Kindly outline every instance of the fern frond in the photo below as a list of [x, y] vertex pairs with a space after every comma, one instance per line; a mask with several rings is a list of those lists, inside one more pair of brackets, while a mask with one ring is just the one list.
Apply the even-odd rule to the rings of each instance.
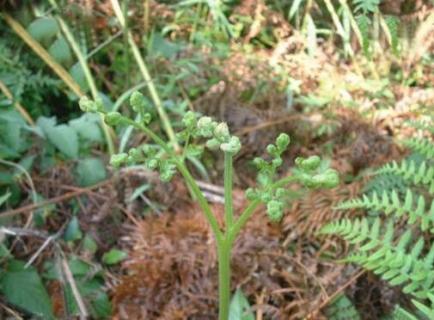
[[434, 166], [428, 164], [427, 161], [423, 161], [419, 164], [416, 164], [415, 161], [410, 161], [404, 160], [399, 164], [395, 161], [388, 163], [380, 169], [376, 171], [376, 174], [394, 174], [402, 177], [406, 181], [414, 184], [415, 185], [427, 185], [429, 194], [434, 194]]
[[407, 122], [409, 126], [420, 130], [429, 132], [433, 134], [434, 134], [434, 126], [432, 122], [433, 121], [413, 121], [411, 120]]
[[390, 38], [392, 49], [396, 52], [398, 48], [399, 42], [399, 28], [400, 20], [395, 16], [388, 15], [384, 17], [384, 18], [386, 25], [390, 34]]
[[327, 225], [321, 231], [321, 233], [338, 235], [353, 244], [358, 244], [360, 247], [357, 253], [350, 255], [345, 261], [358, 264], [380, 276], [392, 286], [404, 285], [403, 292], [411, 294], [420, 299], [425, 299], [434, 288], [434, 271], [432, 267], [434, 259], [434, 245], [425, 257], [421, 257], [421, 253], [424, 246], [424, 241], [422, 237], [417, 240], [411, 247], [412, 240], [412, 232], [410, 228], [397, 240], [397, 244], [394, 243], [394, 224], [391, 220], [386, 225], [385, 230], [381, 230], [381, 220], [377, 217], [371, 226], [366, 218], [353, 220], [346, 219]]
[[399, 306], [397, 306], [394, 310], [392, 315], [392, 319], [395, 320], [418, 320], [417, 317], [412, 314]]
[[425, 157], [427, 159], [432, 159], [434, 156], [434, 144], [431, 140], [427, 139], [417, 138], [412, 138], [414, 139], [409, 139], [403, 142], [404, 145], [414, 151], [419, 153]]
[[361, 318], [356, 308], [351, 300], [344, 294], [342, 294], [332, 301], [329, 306], [328, 305], [325, 311], [328, 320], [345, 320], [349, 319], [356, 320], [362, 319]]
[[377, 10], [381, 0], [354, 0], [353, 2], [355, 6], [355, 10], [356, 12], [361, 11], [365, 14], [374, 12]]
[[427, 296], [431, 304], [431, 308], [426, 305], [416, 300], [412, 300], [413, 303], [419, 311], [429, 319], [434, 319], [434, 295], [431, 293], [430, 292]]
[[396, 190], [392, 190], [391, 192], [385, 191], [379, 196], [377, 192], [373, 192], [371, 197], [364, 194], [362, 198], [354, 199], [340, 204], [335, 208], [339, 210], [360, 209], [374, 210], [383, 212], [387, 215], [393, 214], [398, 218], [408, 214], [408, 223], [411, 224], [419, 223], [422, 231], [425, 231], [431, 228], [430, 231], [434, 233], [434, 201], [431, 202], [430, 208], [427, 212], [427, 207], [423, 196], [416, 197], [410, 189], [407, 189], [404, 201], [401, 201]]
[[390, 191], [395, 189], [400, 197], [405, 195], [407, 188], [409, 187], [407, 182], [401, 177], [397, 175], [393, 174], [383, 174], [374, 176], [363, 188], [363, 193], [367, 195], [372, 195], [374, 192], [381, 193], [386, 190]]

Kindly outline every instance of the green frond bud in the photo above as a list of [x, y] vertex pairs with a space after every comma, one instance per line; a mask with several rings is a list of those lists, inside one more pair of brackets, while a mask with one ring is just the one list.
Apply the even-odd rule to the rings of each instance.
[[278, 188], [275, 193], [276, 197], [280, 199], [286, 196], [287, 192], [284, 188]]
[[326, 177], [323, 179], [322, 186], [322, 187], [327, 188], [333, 188], [339, 185], [339, 175], [337, 171], [333, 169], [328, 169], [322, 174]]
[[247, 199], [251, 201], [255, 200], [258, 196], [258, 194], [256, 190], [252, 188], [248, 188], [245, 192], [245, 195]]
[[211, 117], [203, 116], [205, 117], [202, 117], [198, 120], [197, 125], [199, 135], [203, 136], [204, 137], [212, 137], [213, 135], [214, 130], [217, 125], [217, 123], [213, 121]]
[[326, 171], [318, 174], [311, 177], [309, 182], [305, 185], [311, 188], [331, 188], [336, 187], [339, 183], [339, 178], [338, 174], [335, 170], [331, 169], [327, 169]]
[[302, 172], [298, 172], [297, 175], [298, 181], [303, 185], [306, 187], [311, 188], [315, 188], [315, 183], [313, 180], [311, 175]]
[[266, 148], [266, 149], [268, 153], [269, 154], [273, 156], [277, 155], [278, 150], [276, 146], [272, 144], [269, 144]]
[[305, 159], [300, 157], [295, 160], [296, 165], [303, 170], [311, 171], [316, 170], [319, 166], [321, 162], [321, 158], [315, 155], [316, 156], [310, 156], [309, 158]]
[[255, 157], [257, 158], [254, 158], [253, 162], [255, 166], [259, 169], [265, 168], [265, 167], [267, 164], [267, 162], [263, 159], [259, 157]]
[[135, 112], [138, 113], [143, 113], [145, 109], [146, 105], [146, 101], [144, 97], [140, 92], [136, 91], [132, 93], [130, 97], [130, 104]]
[[259, 172], [259, 174], [257, 176], [257, 180], [259, 185], [267, 187], [273, 182], [272, 180], [272, 176], [268, 173], [270, 172]]
[[141, 160], [143, 155], [141, 151], [140, 150], [136, 148], [133, 148], [129, 150], [128, 154], [132, 161], [136, 162]]
[[259, 195], [262, 202], [267, 203], [271, 201], [272, 199], [272, 195], [270, 191], [266, 192], [259, 193], [261, 194]]
[[282, 164], [283, 163], [282, 158], [278, 157], [272, 160], [273, 167], [274, 166], [276, 168], [280, 167]]
[[145, 166], [149, 169], [153, 170], [157, 168], [159, 163], [157, 159], [153, 158], [149, 159], [148, 158], [145, 162]]
[[272, 200], [267, 203], [267, 214], [272, 221], [278, 221], [282, 219], [284, 206], [282, 201], [274, 200]]
[[204, 148], [203, 150], [203, 146], [192, 145], [188, 145], [186, 150], [185, 151], [186, 155], [190, 157], [199, 157], [202, 155]]
[[110, 163], [113, 167], [118, 168], [127, 161], [128, 157], [128, 154], [124, 153], [120, 153], [122, 154], [115, 154], [111, 156]]
[[224, 152], [235, 154], [241, 149], [241, 143], [238, 137], [234, 136], [232, 136], [229, 140], [229, 141], [220, 145], [220, 149]]
[[148, 125], [151, 121], [152, 119], [152, 115], [149, 113], [145, 113], [143, 116], [143, 117], [142, 121], [144, 125]]
[[222, 122], [223, 123], [219, 123], [214, 130], [214, 135], [217, 139], [221, 141], [225, 141], [230, 138], [230, 134], [229, 129], [226, 123]]
[[147, 144], [143, 145], [142, 150], [145, 155], [149, 156], [149, 155], [154, 153], [155, 150], [150, 146], [150, 145]]
[[195, 128], [197, 124], [197, 118], [196, 113], [192, 111], [188, 111], [188, 112], [184, 114], [182, 121], [183, 124], [186, 128], [191, 129]]
[[175, 165], [171, 163], [168, 161], [163, 161], [161, 162], [160, 163], [160, 179], [164, 182], [169, 182], [172, 178], [174, 175], [176, 171], [175, 169], [176, 169]]
[[86, 96], [82, 96], [79, 101], [79, 105], [81, 110], [85, 112], [98, 112], [100, 108], [98, 104], [94, 101], [90, 99]]
[[290, 142], [290, 138], [287, 134], [283, 133], [282, 133], [277, 137], [276, 141], [276, 145], [279, 149], [281, 151], [287, 150], [286, 149]]
[[220, 147], [221, 143], [220, 141], [214, 138], [210, 139], [206, 142], [207, 149], [208, 148], [212, 150], [216, 150]]
[[104, 119], [106, 123], [107, 124], [113, 126], [117, 125], [122, 121], [123, 117], [119, 112], [110, 112], [105, 115]]

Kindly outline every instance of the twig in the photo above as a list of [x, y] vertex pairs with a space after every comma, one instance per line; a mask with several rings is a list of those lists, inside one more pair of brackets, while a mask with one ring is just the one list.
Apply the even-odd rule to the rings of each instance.
[[286, 117], [277, 119], [278, 120], [273, 120], [261, 123], [257, 125], [245, 127], [239, 130], [234, 134], [238, 135], [242, 135], [247, 134], [251, 132], [267, 128], [268, 127], [287, 122], [293, 120], [299, 120], [301, 117], [298, 115], [291, 115]]
[[13, 319], [22, 320], [24, 319], [15, 311], [4, 304], [2, 303], [0, 303], [0, 306], [10, 314], [15, 318]]
[[335, 292], [326, 299], [316, 308], [309, 313], [304, 319], [308, 319], [318, 312], [327, 305], [343, 291], [356, 280], [367, 271], [365, 270], [360, 270], [358, 273], [349, 280], [341, 287]]
[[88, 313], [82, 298], [79, 292], [71, 271], [68, 265], [67, 261], [63, 256], [62, 259], [62, 268], [67, 281], [70, 285], [72, 292], [77, 304], [80, 314], [80, 320], [84, 320], [88, 318]]
[[[29, 114], [23, 106], [17, 101], [15, 101], [14, 104], [15, 107], [21, 115], [27, 122], [30, 126], [34, 127], [35, 125], [35, 123]], [[12, 93], [10, 91], [6, 85], [0, 80], [0, 89], [6, 97], [12, 101], [14, 100]]]
[[8, 217], [27, 212], [51, 204], [56, 203], [75, 197], [81, 194], [89, 192], [91, 190], [98, 188], [107, 184], [112, 181], [109, 179], [104, 181], [93, 186], [64, 194], [60, 196], [49, 199], [41, 202], [15, 209], [7, 211], [0, 213], [0, 218]]
[[32, 236], [45, 239], [49, 236], [44, 232], [43, 232], [36, 230], [20, 228], [8, 227], [0, 227], [0, 233], [3, 233], [8, 235], [17, 236]]
[[40, 247], [32, 256], [28, 261], [25, 266], [24, 268], [28, 268], [36, 259], [42, 252], [50, 243], [58, 238], [62, 235], [64, 228], [67, 225], [65, 224], [53, 235], [49, 236]]

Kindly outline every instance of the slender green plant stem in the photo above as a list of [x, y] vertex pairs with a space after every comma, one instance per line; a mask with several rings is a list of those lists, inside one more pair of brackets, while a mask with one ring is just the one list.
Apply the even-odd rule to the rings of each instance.
[[332, 0], [324, 0], [324, 2], [331, 16], [337, 30], [337, 32], [341, 37], [344, 43], [345, 50], [348, 52], [350, 56], [353, 56], [354, 54], [349, 42], [349, 36], [345, 31], [339, 19], [339, 17], [331, 1]]
[[197, 200], [209, 223], [218, 243], [222, 242], [223, 234], [213, 213], [207, 201], [201, 191], [199, 187], [187, 168], [172, 149], [156, 134], [151, 130], [145, 126], [123, 116], [123, 120], [130, 125], [142, 131], [152, 139], [156, 143], [163, 148], [164, 152], [165, 150], [175, 162], [175, 164], [180, 172], [183, 176], [187, 184], [190, 188]]
[[161, 120], [164, 128], [169, 139], [175, 150], [178, 151], [179, 147], [172, 127], [169, 119], [163, 107], [162, 103], [158, 94], [152, 78], [136, 44], [130, 31], [126, 29], [126, 21], [119, 4], [118, 0], [111, 0], [112, 6], [114, 10], [116, 16], [127, 37], [129, 45], [130, 45], [132, 52], [144, 79], [148, 86], [149, 92], [154, 103]]
[[[241, 230], [255, 211], [255, 210], [261, 203], [261, 199], [256, 199], [251, 202], [247, 208], [243, 211], [241, 215], [238, 219], [232, 226], [227, 235], [228, 241], [232, 244]], [[286, 185], [297, 180], [296, 176], [289, 176], [279, 180], [273, 184], [270, 188], [272, 190]]]
[[231, 277], [231, 272], [230, 266], [232, 245], [227, 237], [223, 241], [217, 244], [218, 256], [218, 264], [219, 286], [219, 320], [228, 320], [229, 316], [230, 291]]
[[252, 215], [257, 207], [261, 204], [261, 202], [258, 198], [257, 200], [252, 201], [248, 206], [243, 212], [237, 221], [233, 224], [232, 228], [228, 231], [228, 235], [227, 236], [228, 240], [231, 244], [232, 245], [237, 236], [248, 220]]
[[230, 230], [232, 226], [233, 220], [233, 202], [232, 198], [233, 178], [233, 156], [230, 152], [225, 152], [224, 159], [224, 195], [225, 217], [225, 229]]
[[[75, 54], [78, 60], [86, 78], [86, 80], [89, 85], [93, 99], [95, 100], [99, 99], [98, 91], [93, 77], [89, 67], [86, 59], [82, 53], [81, 50], [68, 26], [63, 19], [59, 15], [55, 15], [56, 19], [58, 22], [62, 31]], [[100, 120], [103, 131], [110, 156], [114, 154], [114, 145], [112, 137], [110, 133], [109, 127], [105, 124], [103, 116], [101, 114]], [[55, 0], [49, 0], [54, 9], [58, 9], [58, 6]]]

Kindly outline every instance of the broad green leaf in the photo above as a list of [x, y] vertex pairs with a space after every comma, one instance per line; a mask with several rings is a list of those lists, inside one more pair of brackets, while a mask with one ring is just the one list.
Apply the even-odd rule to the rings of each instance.
[[229, 320], [253, 320], [255, 319], [253, 313], [250, 309], [251, 308], [249, 303], [247, 299], [243, 293], [241, 289], [237, 289], [237, 290], [232, 298], [230, 305], [229, 314]]
[[0, 156], [4, 158], [15, 158], [19, 157], [20, 152], [24, 150], [26, 147], [24, 143], [23, 128], [25, 127], [25, 123], [20, 114], [16, 111], [12, 109], [8, 108], [4, 110], [0, 110]]
[[125, 259], [128, 255], [127, 253], [118, 249], [114, 248], [104, 254], [102, 258], [102, 260], [105, 264], [109, 265], [116, 264], [120, 262]]
[[79, 86], [85, 91], [87, 91], [89, 87], [88, 83], [85, 76], [84, 72], [80, 64], [77, 62], [70, 68], [69, 72], [72, 77]]
[[43, 17], [45, 18], [40, 18], [33, 21], [27, 28], [28, 32], [34, 39], [40, 42], [43, 41], [47, 41], [54, 37], [59, 31], [57, 23], [55, 19], [50, 17]]
[[52, 143], [57, 149], [70, 158], [78, 158], [79, 147], [78, 138], [76, 131], [72, 128], [64, 124], [62, 124], [51, 128], [48, 128], [45, 132], [50, 143]]
[[83, 246], [84, 250], [93, 254], [98, 250], [98, 246], [94, 239], [88, 234], [86, 234], [83, 240]]
[[36, 124], [38, 128], [40, 128], [43, 134], [46, 135], [46, 132], [51, 128], [55, 127], [57, 123], [57, 121], [55, 117], [49, 117], [51, 118], [45, 117], [39, 117], [37, 120]]
[[88, 159], [83, 159], [79, 161], [76, 169], [76, 178], [80, 186], [90, 186], [95, 184], [105, 179], [107, 174], [105, 167], [103, 163], [100, 159], [96, 158], [86, 158]]
[[67, 42], [64, 37], [60, 37], [50, 46], [49, 50], [48, 50], [51, 56], [59, 63], [63, 65], [68, 65], [72, 60], [72, 54], [69, 46]]
[[21, 263], [15, 263], [4, 273], [0, 281], [1, 289], [4, 296], [9, 303], [38, 317], [44, 319], [54, 319], [52, 308], [51, 300], [43, 284], [39, 275], [36, 270], [32, 268], [24, 269]]
[[102, 142], [103, 138], [99, 124], [99, 119], [98, 115], [94, 114], [87, 113], [78, 118], [69, 121], [69, 125], [76, 131], [81, 138], [90, 142]]
[[68, 262], [68, 264], [72, 274], [74, 275], [74, 277], [87, 275], [90, 271], [91, 270], [91, 266], [89, 264], [78, 258], [71, 258]]
[[[42, 207], [38, 208], [35, 212], [33, 216], [34, 221], [37, 226], [42, 227], [45, 223], [46, 219], [53, 213], [57, 205], [53, 204], [49, 204]], [[43, 201], [46, 200], [42, 195], [38, 194], [37, 193], [36, 202], [38, 203]]]
[[182, 49], [181, 45], [172, 42], [167, 40], [159, 33], [155, 33], [152, 38], [152, 40], [150, 48], [151, 53], [155, 55], [160, 55], [168, 59], [170, 59]]
[[82, 233], [80, 229], [79, 222], [76, 216], [74, 216], [69, 223], [65, 231], [64, 237], [65, 241], [72, 241], [76, 240], [81, 239], [82, 235]]

